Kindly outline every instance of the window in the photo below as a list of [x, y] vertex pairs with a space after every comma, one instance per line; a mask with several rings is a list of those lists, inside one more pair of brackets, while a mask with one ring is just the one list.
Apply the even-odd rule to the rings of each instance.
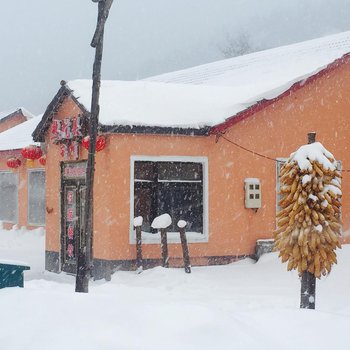
[[45, 225], [45, 172], [42, 170], [34, 170], [28, 172], [28, 223], [34, 225]]
[[[172, 217], [172, 225], [168, 231], [178, 233], [177, 222], [181, 219], [187, 221], [187, 225], [186, 230], [189, 234], [193, 234], [193, 241], [202, 241], [207, 239], [206, 226], [207, 212], [206, 165], [206, 159], [202, 158], [182, 157], [152, 157], [148, 158], [140, 157], [133, 157], [132, 166], [132, 172], [133, 176], [132, 185], [132, 194], [133, 192], [131, 215], [132, 217], [143, 216], [142, 232], [155, 233], [158, 231], [151, 228], [151, 224], [154, 218], [162, 214], [167, 213]], [[175, 241], [178, 240], [177, 234]]]
[[282, 167], [287, 160], [287, 158], [278, 158], [276, 164], [276, 213], [278, 213], [279, 212], [281, 208], [280, 207], [279, 202], [281, 199], [282, 198], [280, 194], [279, 195], [281, 185], [280, 180], [280, 171]]
[[17, 174], [10, 172], [0, 172], [0, 198], [2, 199], [0, 207], [0, 220], [13, 223], [17, 223], [18, 213], [18, 179]]

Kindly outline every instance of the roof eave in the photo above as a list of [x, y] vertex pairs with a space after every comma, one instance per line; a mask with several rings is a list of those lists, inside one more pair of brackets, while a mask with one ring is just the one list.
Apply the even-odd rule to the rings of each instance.
[[205, 136], [209, 135], [210, 127], [206, 126], [200, 128], [182, 127], [173, 127], [153, 126], [131, 125], [100, 125], [99, 129], [101, 132], [106, 133], [134, 134], [146, 134], [169, 135], [197, 136]]

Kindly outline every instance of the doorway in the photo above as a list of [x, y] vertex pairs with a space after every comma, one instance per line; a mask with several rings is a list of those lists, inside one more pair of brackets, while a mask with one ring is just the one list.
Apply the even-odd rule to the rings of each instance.
[[77, 267], [77, 260], [78, 254], [82, 241], [81, 237], [84, 224], [84, 219], [86, 192], [86, 162], [71, 162], [69, 163], [62, 163], [61, 192], [61, 270], [65, 272], [75, 274]]

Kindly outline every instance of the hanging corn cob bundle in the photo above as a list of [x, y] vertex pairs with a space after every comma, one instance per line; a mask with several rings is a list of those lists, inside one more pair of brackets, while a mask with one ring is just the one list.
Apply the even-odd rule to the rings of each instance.
[[298, 151], [293, 153], [281, 169], [280, 176], [281, 187], [280, 191], [281, 199], [279, 203], [281, 209], [277, 215], [277, 229], [274, 234], [275, 238], [275, 250], [279, 251], [282, 262], [288, 262], [287, 270], [297, 269], [300, 275], [306, 270], [318, 278], [330, 272], [332, 264], [337, 263], [335, 249], [341, 247], [339, 240], [342, 226], [340, 218], [341, 206], [341, 175], [336, 168], [337, 164], [332, 154], [325, 149], [319, 141], [311, 144], [300, 147]]

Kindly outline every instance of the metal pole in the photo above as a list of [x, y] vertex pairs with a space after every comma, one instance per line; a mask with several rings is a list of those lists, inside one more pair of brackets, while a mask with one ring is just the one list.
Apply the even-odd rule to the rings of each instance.
[[90, 45], [95, 48], [95, 58], [93, 66], [93, 81], [92, 88], [91, 111], [89, 122], [89, 131], [90, 141], [88, 153], [86, 180], [86, 196], [84, 228], [82, 234], [82, 247], [79, 251], [78, 257], [75, 292], [79, 292], [88, 293], [88, 288], [89, 280], [91, 276], [92, 262], [93, 222], [93, 189], [94, 183], [95, 161], [96, 141], [98, 125], [99, 109], [99, 102], [101, 78], [101, 70], [103, 47], [104, 28], [113, 0], [93, 0], [93, 2], [98, 2], [98, 14], [97, 25], [94, 36]]

